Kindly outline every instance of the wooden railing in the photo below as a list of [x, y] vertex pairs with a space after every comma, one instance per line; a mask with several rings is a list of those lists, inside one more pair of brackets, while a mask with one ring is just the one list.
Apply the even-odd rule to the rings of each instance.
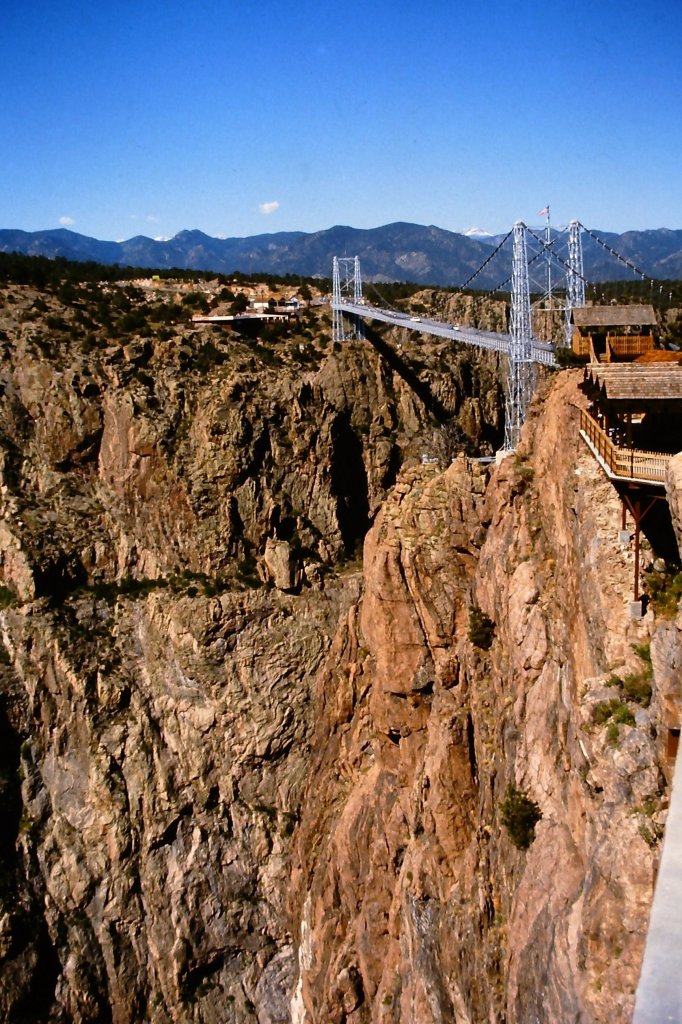
[[606, 339], [608, 348], [609, 346], [613, 355], [618, 356], [634, 356], [641, 355], [653, 349], [654, 345], [654, 339], [652, 335], [627, 335], [609, 334]]
[[639, 352], [643, 352], [653, 348], [654, 342], [653, 335], [649, 334], [639, 335], [617, 334], [613, 333], [607, 335], [609, 342], [623, 354], [635, 354]]
[[573, 333], [572, 342], [572, 350], [575, 355], [583, 357], [590, 354], [590, 345], [591, 339], [588, 335], [587, 337], [580, 335], [577, 331]]
[[[606, 351], [604, 361], [610, 361], [611, 356], [621, 357], [636, 356], [644, 354], [654, 348], [654, 340], [653, 335], [631, 335], [607, 334], [604, 343]], [[576, 331], [572, 338], [572, 351], [579, 356], [589, 355], [592, 361], [600, 361], [594, 350], [594, 339], [592, 335], [581, 335]]]
[[620, 478], [644, 480], [660, 483], [665, 483], [667, 466], [672, 456], [668, 454], [619, 447], [613, 443], [606, 433], [585, 410], [581, 410], [581, 422], [580, 429], [613, 475]]

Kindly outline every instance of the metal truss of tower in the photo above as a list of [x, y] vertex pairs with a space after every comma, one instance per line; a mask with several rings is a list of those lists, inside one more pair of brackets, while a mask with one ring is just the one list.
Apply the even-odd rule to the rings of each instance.
[[582, 226], [578, 220], [572, 220], [568, 227], [568, 255], [566, 269], [566, 300], [563, 344], [569, 348], [572, 340], [572, 331], [571, 316], [573, 308], [585, 307], [585, 286], [581, 234]]
[[[343, 301], [362, 304], [362, 288], [359, 256], [354, 257], [333, 257], [333, 306]], [[333, 307], [332, 339], [339, 342], [352, 338], [363, 338], [364, 334], [362, 321], [357, 317], [352, 317], [348, 327], [342, 311]]]
[[532, 398], [535, 382], [535, 372], [533, 358], [533, 342], [525, 223], [516, 222], [513, 229], [513, 258], [509, 362], [505, 414], [505, 434], [503, 450], [512, 451], [518, 446], [521, 427], [525, 420], [527, 408]]

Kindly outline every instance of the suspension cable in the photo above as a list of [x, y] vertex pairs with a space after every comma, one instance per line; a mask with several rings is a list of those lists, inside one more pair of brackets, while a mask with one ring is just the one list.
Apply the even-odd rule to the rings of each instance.
[[581, 275], [566, 261], [551, 249], [552, 243], [548, 244], [530, 228], [526, 227], [527, 232], [537, 241], [542, 245], [543, 249], [537, 256], [543, 255], [546, 252], [567, 270], [568, 270], [576, 277], [580, 279], [587, 285], [591, 283], [582, 275]]
[[[393, 312], [400, 315], [406, 315], [404, 310], [395, 306], [384, 296], [377, 289], [372, 282], [365, 281], [365, 287], [371, 289], [384, 305], [386, 307]], [[429, 319], [445, 323], [449, 323], [440, 314], [431, 312], [429, 315]]]
[[401, 310], [391, 304], [387, 298], [381, 294], [371, 281], [364, 281], [365, 288], [370, 288], [381, 301], [382, 303], [394, 312], [398, 313], [402, 312]]
[[[538, 259], [547, 253], [565, 269], [581, 280], [587, 286], [592, 286], [592, 282], [578, 272], [565, 260], [556, 253], [553, 248], [558, 239], [569, 229], [564, 229], [553, 239], [549, 243], [528, 226], [524, 225], [528, 233], [543, 247], [528, 263], [529, 268]], [[639, 276], [643, 280], [648, 280], [653, 287], [655, 281], [631, 261], [620, 254], [579, 221], [579, 225], [586, 234], [618, 260], [622, 264]], [[462, 284], [457, 286], [457, 290], [462, 290], [468, 287], [481, 273], [501, 250], [513, 233], [513, 228], [505, 236], [474, 273]], [[371, 288], [384, 305], [396, 313], [402, 312], [375, 288], [372, 282], [364, 282], [365, 286]], [[502, 283], [491, 289], [491, 293], [502, 292], [512, 280], [511, 274]]]
[[463, 290], [480, 274], [487, 265], [498, 253], [513, 233], [513, 229], [512, 228], [494, 250], [484, 261], [481, 265], [463, 284], [459, 285], [457, 290]]
[[[568, 228], [564, 228], [557, 232], [556, 237], [548, 242], [539, 236], [530, 228], [524, 224], [526, 231], [535, 239], [540, 243], [542, 247], [541, 251], [537, 252], [528, 263], [529, 267], [542, 256], [547, 253], [566, 269], [570, 269], [587, 284], [590, 284], [587, 280], [577, 273], [555, 252], [553, 248], [563, 235], [567, 234]], [[511, 275], [493, 289], [492, 292], [503, 291], [508, 284], [513, 280]]]
[[[493, 292], [503, 291], [508, 284], [513, 280], [511, 275], [504, 280], [501, 284], [491, 290]], [[528, 267], [532, 266], [532, 264], [544, 254], [543, 252], [537, 252], [528, 263]]]
[[632, 262], [617, 252], [593, 232], [581, 223], [580, 226], [592, 239], [605, 249], [621, 263], [629, 268], [643, 280], [648, 280], [652, 285], [655, 283], [653, 278], [650, 277]]

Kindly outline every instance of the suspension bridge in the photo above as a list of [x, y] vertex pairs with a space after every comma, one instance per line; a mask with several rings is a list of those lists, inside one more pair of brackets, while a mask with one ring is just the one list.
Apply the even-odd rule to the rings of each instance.
[[[643, 273], [575, 219], [566, 228], [568, 241], [566, 258], [561, 257], [551, 236], [548, 219], [545, 239], [519, 220], [463, 287], [468, 287], [502, 249], [508, 239], [512, 238], [512, 274], [495, 291], [500, 291], [511, 282], [511, 301], [509, 333], [498, 333], [387, 309], [368, 303], [363, 295], [359, 257], [333, 257], [333, 341], [363, 336], [362, 321], [372, 320], [504, 354], [508, 363], [505, 403], [505, 435], [502, 450], [512, 451], [517, 447], [521, 430], [536, 384], [537, 365], [552, 367], [557, 365], [556, 349], [570, 345], [572, 310], [585, 305], [585, 287], [581, 235], [584, 230], [617, 259], [644, 278]], [[551, 305], [551, 262], [560, 264], [565, 276], [564, 327], [560, 344], [538, 340], [533, 334], [529, 268], [542, 256], [546, 260], [548, 297]], [[540, 244], [539, 251], [528, 260], [528, 238]]]

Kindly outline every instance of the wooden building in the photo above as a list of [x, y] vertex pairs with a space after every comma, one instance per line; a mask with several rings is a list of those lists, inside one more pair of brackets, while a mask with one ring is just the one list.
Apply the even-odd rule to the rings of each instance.
[[682, 449], [682, 366], [678, 363], [634, 363], [611, 365], [593, 364], [586, 367], [582, 389], [591, 401], [588, 414], [613, 447], [623, 450], [619, 460], [627, 459], [631, 463], [641, 461], [644, 467], [648, 459], [639, 459], [640, 454], [660, 463], [660, 457], [674, 454]]
[[626, 530], [626, 514], [631, 514], [635, 527], [634, 603], [640, 603], [640, 530], [644, 529], [656, 550], [668, 561], [677, 561], [679, 556], [667, 506], [665, 487], [668, 463], [673, 455], [682, 450], [682, 365], [678, 363], [631, 363], [606, 365], [594, 363], [585, 368], [582, 388], [589, 400], [588, 410], [581, 410], [581, 435], [606, 474], [617, 489], [622, 502], [622, 531]]
[[651, 305], [606, 305], [575, 308], [572, 313], [573, 332], [572, 337], [572, 349], [575, 355], [589, 358], [591, 362], [610, 362], [630, 361], [654, 348], [657, 328], [655, 313]]

